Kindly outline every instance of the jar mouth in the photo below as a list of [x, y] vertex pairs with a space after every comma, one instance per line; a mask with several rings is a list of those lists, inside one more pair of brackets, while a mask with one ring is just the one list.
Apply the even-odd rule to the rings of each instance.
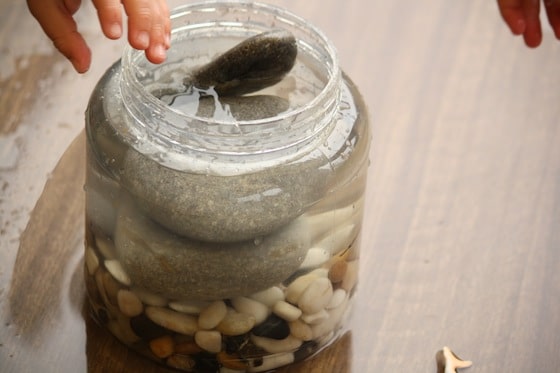
[[204, 36], [211, 37], [212, 30], [237, 36], [243, 34], [247, 37], [273, 29], [288, 29], [296, 38], [298, 53], [303, 52], [322, 65], [324, 84], [309, 100], [271, 117], [248, 120], [234, 120], [199, 116], [193, 112], [184, 112], [171, 107], [147, 90], [143, 78], [166, 65], [167, 61], [159, 65], [149, 63], [142, 52], [127, 45], [122, 56], [122, 76], [120, 87], [125, 107], [149, 139], [165, 147], [171, 147], [179, 150], [193, 150], [226, 154], [244, 154], [265, 153], [307, 143], [332, 122], [339, 105], [339, 88], [341, 77], [336, 50], [327, 37], [318, 29], [302, 18], [282, 8], [256, 2], [231, 0], [227, 1], [205, 1], [181, 6], [171, 11], [172, 33], [172, 48], [167, 52], [173, 54], [173, 45], [185, 39], [184, 35]]

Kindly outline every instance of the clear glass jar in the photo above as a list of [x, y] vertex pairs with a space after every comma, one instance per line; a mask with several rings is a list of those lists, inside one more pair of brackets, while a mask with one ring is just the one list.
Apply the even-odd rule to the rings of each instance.
[[[93, 317], [126, 345], [161, 363], [179, 370], [201, 372], [262, 372], [303, 360], [336, 340], [345, 329], [356, 285], [370, 134], [366, 108], [354, 84], [340, 70], [334, 48], [323, 34], [304, 20], [284, 10], [267, 5], [244, 2], [217, 1], [188, 5], [172, 11], [172, 48], [164, 65], [152, 65], [140, 52], [127, 47], [122, 58], [105, 73], [92, 94], [86, 115], [87, 150], [85, 275]], [[185, 74], [245, 39], [272, 29], [288, 30], [296, 39], [298, 52], [294, 67], [281, 81], [256, 93], [287, 103], [287, 107], [273, 115], [259, 114], [261, 105], [249, 100], [249, 119], [233, 119], [230, 108], [215, 95], [213, 115], [203, 116], [192, 109], [192, 103], [165, 102], [154, 93], [182, 84]]]

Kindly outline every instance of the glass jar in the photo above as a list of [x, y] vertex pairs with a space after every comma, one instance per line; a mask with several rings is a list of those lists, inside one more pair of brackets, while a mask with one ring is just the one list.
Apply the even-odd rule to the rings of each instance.
[[[86, 114], [87, 151], [85, 279], [93, 317], [126, 345], [158, 362], [180, 370], [202, 372], [262, 372], [303, 360], [336, 340], [344, 330], [356, 287], [370, 135], [365, 104], [353, 83], [340, 71], [334, 47], [319, 30], [295, 15], [276, 7], [248, 2], [219, 1], [188, 5], [172, 11], [172, 45], [166, 62], [160, 65], [149, 64], [142, 52], [127, 47], [122, 58], [105, 73], [92, 94]], [[294, 36], [298, 51], [293, 68], [276, 84], [264, 86], [256, 93], [221, 98], [211, 86], [202, 97], [185, 95], [185, 76], [247, 38], [278, 28]], [[211, 107], [210, 114], [200, 114], [201, 103]], [[164, 96], [171, 90], [180, 94]]]

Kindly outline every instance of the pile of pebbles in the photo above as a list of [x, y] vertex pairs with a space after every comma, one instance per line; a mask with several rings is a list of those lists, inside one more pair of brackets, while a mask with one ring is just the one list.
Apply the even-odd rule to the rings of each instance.
[[280, 283], [249, 295], [217, 300], [186, 301], [169, 299], [137, 286], [126, 272], [118, 258], [112, 241], [99, 235], [87, 246], [85, 255], [86, 285], [95, 318], [125, 344], [161, 363], [182, 371], [223, 373], [234, 372], [263, 372], [305, 359], [332, 340], [344, 323], [356, 285], [358, 273], [357, 248], [351, 242], [356, 243], [356, 235], [354, 231], [351, 237], [325, 237], [322, 242], [346, 242], [345, 246], [333, 254], [330, 247], [314, 247], [308, 250], [304, 260], [292, 276]]

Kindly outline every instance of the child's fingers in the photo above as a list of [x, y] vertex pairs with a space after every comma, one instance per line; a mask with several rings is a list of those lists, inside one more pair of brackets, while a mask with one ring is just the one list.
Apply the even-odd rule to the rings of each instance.
[[500, 12], [504, 20], [509, 27], [511, 31], [514, 35], [520, 35], [524, 33], [526, 28], [525, 16], [524, 11], [522, 0], [497, 0]]
[[545, 0], [544, 2], [547, 15], [550, 24], [554, 32], [557, 39], [560, 39], [560, 1], [556, 0]]
[[169, 46], [169, 12], [165, 0], [123, 0], [123, 5], [128, 16], [129, 36], [129, 42], [134, 48], [146, 51], [146, 55], [149, 60], [154, 63], [160, 63], [164, 61], [166, 56], [166, 50]]
[[146, 50], [150, 44], [150, 35], [152, 27], [152, 21], [157, 16], [154, 12], [153, 0], [140, 0], [134, 1], [128, 0], [123, 0], [122, 2], [124, 6], [126, 14], [128, 15], [128, 39], [131, 46], [140, 50]]
[[524, 34], [524, 38], [526, 45], [533, 48], [538, 46], [542, 40], [542, 33], [539, 15], [540, 7], [540, 0], [524, 0], [523, 8], [525, 15], [526, 28]]
[[27, 0], [28, 6], [32, 14], [37, 20], [48, 37], [52, 40], [55, 47], [65, 56], [70, 60], [76, 70], [80, 73], [86, 72], [89, 68], [91, 61], [91, 52], [82, 36], [77, 30], [77, 26], [71, 14], [71, 10], [67, 9], [64, 1], [54, 2], [46, 2], [42, 0]]
[[150, 35], [150, 45], [146, 51], [146, 55], [149, 60], [154, 63], [160, 63], [164, 61], [166, 57], [166, 51], [169, 47], [169, 30], [170, 26], [169, 15], [165, 1], [156, 1], [158, 8], [157, 17], [154, 18]]
[[100, 23], [103, 32], [105, 36], [111, 39], [117, 39], [121, 37], [122, 33], [122, 10], [120, 0], [93, 0], [93, 3], [97, 10]]

